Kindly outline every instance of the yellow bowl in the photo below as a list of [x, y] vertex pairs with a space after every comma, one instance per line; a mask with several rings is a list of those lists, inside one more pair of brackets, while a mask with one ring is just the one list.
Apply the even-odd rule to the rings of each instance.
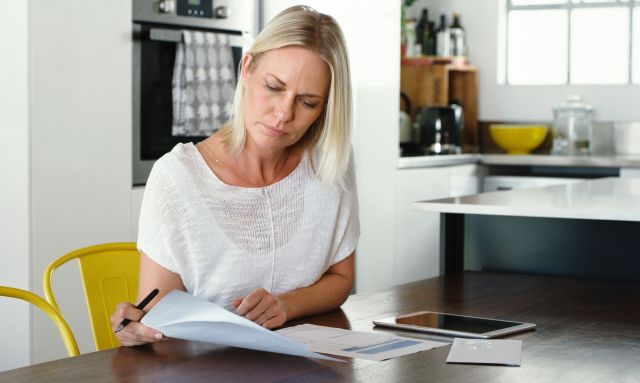
[[496, 124], [492, 124], [489, 128], [491, 138], [499, 147], [503, 149], [509, 154], [527, 154], [532, 150], [538, 147], [544, 140], [547, 134], [548, 127], [544, 125], [518, 125]]

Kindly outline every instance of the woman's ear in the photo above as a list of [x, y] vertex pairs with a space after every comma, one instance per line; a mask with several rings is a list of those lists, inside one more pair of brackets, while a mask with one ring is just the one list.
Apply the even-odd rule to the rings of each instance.
[[243, 83], [246, 82], [247, 78], [250, 74], [250, 67], [253, 61], [253, 56], [250, 54], [245, 54], [242, 59], [241, 72]]

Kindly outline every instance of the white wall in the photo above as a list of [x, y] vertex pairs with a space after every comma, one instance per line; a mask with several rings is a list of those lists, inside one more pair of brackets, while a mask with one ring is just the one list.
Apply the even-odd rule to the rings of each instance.
[[[131, 0], [70, 0], [60, 1], [32, 0], [29, 6], [31, 67], [31, 89], [30, 106], [32, 143], [31, 152], [32, 174], [33, 249], [32, 286], [35, 292], [42, 294], [41, 280], [44, 269], [51, 261], [74, 249], [103, 242], [131, 240], [131, 49]], [[94, 347], [77, 265], [75, 261], [54, 274], [53, 286], [63, 314], [69, 323], [77, 339], [81, 352], [93, 351]], [[43, 313], [35, 312], [33, 325], [33, 363], [67, 356], [55, 326]]]
[[498, 26], [499, 5], [501, 0], [419, 0], [411, 6], [411, 14], [417, 16], [423, 5], [429, 8], [431, 20], [443, 10], [450, 17], [452, 11], [461, 11], [462, 25], [467, 31], [470, 61], [479, 68], [479, 118], [484, 120], [552, 120], [552, 106], [563, 101], [567, 92], [574, 91], [582, 95], [586, 101], [594, 106], [596, 119], [604, 121], [640, 120], [640, 108], [636, 107], [640, 99], [640, 85], [614, 86], [509, 86], [497, 84]]
[[[398, 139], [397, 135], [398, 111], [400, 33], [399, 29], [400, 1], [365, 1], [316, 0], [303, 2], [322, 12], [332, 15], [342, 27], [350, 54], [354, 100], [354, 127], [353, 138], [360, 209], [361, 232], [356, 263], [356, 290], [360, 292], [385, 288], [393, 285], [394, 220], [395, 181]], [[269, 20], [280, 10], [301, 2], [286, 0], [265, 0], [265, 19]]]
[[[0, 34], [3, 38], [2, 55], [0, 62], [0, 141], [2, 147], [0, 151], [0, 241], [2, 248], [0, 255], [0, 284], [30, 290], [29, 275], [30, 258], [29, 233], [29, 154], [28, 83], [28, 2], [3, 0], [0, 3]], [[0, 297], [0, 328], [3, 329], [0, 338], [0, 371], [24, 366], [30, 364], [30, 304]]]

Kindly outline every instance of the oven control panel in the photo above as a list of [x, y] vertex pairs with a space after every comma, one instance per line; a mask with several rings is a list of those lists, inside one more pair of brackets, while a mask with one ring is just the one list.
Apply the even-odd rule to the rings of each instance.
[[259, 21], [260, 0], [133, 0], [132, 5], [132, 22], [137, 23], [145, 23], [164, 24], [192, 28], [226, 30], [248, 36], [255, 36]]
[[213, 17], [213, 0], [177, 0], [177, 15], [184, 16], [211, 18]]

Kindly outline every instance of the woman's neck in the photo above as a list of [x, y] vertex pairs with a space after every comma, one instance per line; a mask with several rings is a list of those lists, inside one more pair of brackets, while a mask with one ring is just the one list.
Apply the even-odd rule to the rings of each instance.
[[247, 142], [243, 150], [235, 155], [227, 152], [224, 144], [218, 133], [198, 144], [200, 153], [205, 159], [212, 171], [224, 182], [231, 185], [249, 187], [262, 187], [273, 184], [288, 176], [297, 166], [301, 160], [302, 150], [296, 146], [285, 148], [281, 150], [268, 152], [261, 150], [251, 142]]
[[247, 140], [244, 148], [239, 154], [235, 156], [238, 167], [242, 174], [247, 176], [249, 182], [259, 184], [271, 184], [285, 177], [291, 172], [286, 170], [291, 167], [291, 162], [292, 156], [296, 151], [295, 147], [286, 147], [282, 149], [273, 151], [263, 150], [257, 147], [254, 143]]

